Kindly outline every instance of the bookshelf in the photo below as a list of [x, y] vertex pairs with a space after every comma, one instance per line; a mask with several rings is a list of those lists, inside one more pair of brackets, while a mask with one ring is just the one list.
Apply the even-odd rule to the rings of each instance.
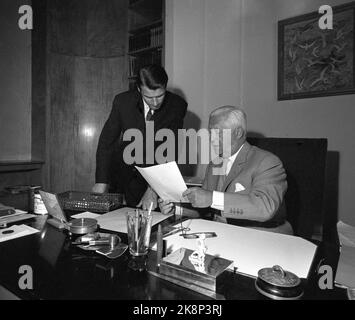
[[128, 13], [128, 74], [129, 86], [130, 90], [134, 86], [138, 70], [144, 65], [152, 63], [163, 65], [164, 39], [164, 25], [163, 21], [164, 15], [164, 0], [129, 0]]

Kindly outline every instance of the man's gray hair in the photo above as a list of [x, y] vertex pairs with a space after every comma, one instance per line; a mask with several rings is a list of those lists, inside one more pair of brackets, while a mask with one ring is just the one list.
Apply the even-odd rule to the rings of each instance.
[[244, 135], [246, 135], [247, 131], [247, 120], [246, 113], [240, 108], [233, 106], [223, 106], [218, 108], [211, 112], [210, 117], [211, 120], [216, 121], [222, 121], [227, 122], [228, 126], [232, 128], [236, 128], [240, 127], [244, 130]]

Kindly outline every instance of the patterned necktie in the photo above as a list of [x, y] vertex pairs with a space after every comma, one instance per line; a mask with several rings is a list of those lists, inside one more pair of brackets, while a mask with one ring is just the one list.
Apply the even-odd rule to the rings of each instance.
[[153, 115], [152, 109], [149, 109], [149, 110], [146, 116], [146, 121], [151, 121], [151, 119]]
[[217, 185], [217, 190], [215, 191], [223, 191], [223, 186], [225, 182], [226, 178], [226, 173], [228, 162], [230, 161], [228, 157], [227, 159], [223, 159], [222, 167], [221, 169], [222, 171], [218, 178]]

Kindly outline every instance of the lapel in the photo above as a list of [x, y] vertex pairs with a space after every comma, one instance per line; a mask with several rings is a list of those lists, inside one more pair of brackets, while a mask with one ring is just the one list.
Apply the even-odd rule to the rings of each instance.
[[137, 127], [142, 130], [145, 131], [145, 123], [144, 106], [143, 101], [141, 96], [139, 92], [137, 90], [134, 98], [135, 100], [134, 102], [136, 110], [137, 108], [138, 117], [137, 121], [138, 119]]
[[224, 183], [222, 190], [225, 192], [229, 185], [239, 174], [243, 167], [243, 165], [246, 161], [247, 160], [247, 156], [251, 148], [251, 146], [246, 140], [243, 146], [235, 160], [227, 177]]

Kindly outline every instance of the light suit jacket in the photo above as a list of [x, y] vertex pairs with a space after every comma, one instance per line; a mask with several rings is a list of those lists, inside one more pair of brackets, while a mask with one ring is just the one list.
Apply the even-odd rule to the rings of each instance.
[[250, 220], [262, 222], [268, 221], [284, 222], [286, 218], [286, 212], [283, 200], [287, 187], [286, 174], [280, 159], [272, 153], [251, 145], [246, 141], [234, 162], [221, 190], [217, 190], [219, 175], [213, 174], [213, 168], [219, 167], [211, 162], [207, 168], [203, 188], [212, 191], [219, 191], [224, 192], [224, 210], [221, 214], [223, 218]]

